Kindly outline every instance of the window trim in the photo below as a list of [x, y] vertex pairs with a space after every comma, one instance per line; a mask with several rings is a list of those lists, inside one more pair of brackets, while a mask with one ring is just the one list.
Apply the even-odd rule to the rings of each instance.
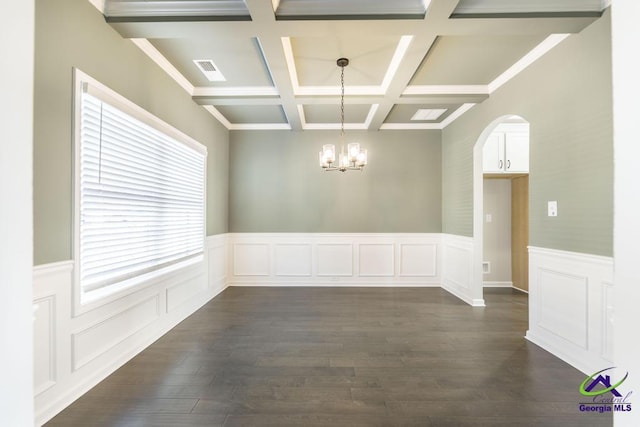
[[[203, 271], [206, 250], [207, 196], [207, 148], [202, 144], [144, 109], [77, 68], [73, 68], [73, 112], [72, 121], [73, 139], [72, 143], [73, 157], [73, 190], [72, 194], [73, 212], [73, 236], [72, 247], [74, 269], [73, 274], [73, 315], [81, 314], [125, 296], [162, 282], [177, 274], [192, 270]], [[203, 215], [203, 253], [175, 263], [92, 291], [86, 291], [82, 289], [80, 277], [80, 188], [81, 100], [83, 91], [108, 103], [125, 113], [167, 135], [204, 156]]]

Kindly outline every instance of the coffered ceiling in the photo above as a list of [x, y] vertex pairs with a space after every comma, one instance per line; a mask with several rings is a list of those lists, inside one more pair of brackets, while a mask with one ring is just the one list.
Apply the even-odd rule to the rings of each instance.
[[[600, 16], [607, 3], [602, 0], [193, 0], [90, 0], [102, 11], [110, 25], [124, 37], [131, 39], [183, 87], [194, 99], [229, 129], [340, 129], [340, 70], [335, 61], [344, 56], [351, 61], [345, 72], [345, 129], [442, 129], [493, 92], [572, 33], [580, 31]], [[212, 81], [197, 65], [202, 63]]]

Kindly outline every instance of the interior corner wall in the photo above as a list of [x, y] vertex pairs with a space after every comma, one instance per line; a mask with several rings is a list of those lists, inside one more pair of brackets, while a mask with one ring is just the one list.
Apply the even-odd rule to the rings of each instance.
[[[502, 115], [517, 114], [530, 122], [530, 242], [532, 246], [607, 256], [612, 256], [613, 214], [613, 153], [610, 15], [607, 10], [604, 15], [580, 33], [569, 37], [455, 122], [443, 130], [443, 232], [465, 236], [473, 236], [473, 148], [482, 131], [493, 121]], [[547, 201], [558, 200], [558, 217], [546, 217]]]
[[195, 104], [187, 93], [137, 47], [129, 40], [124, 39], [106, 23], [103, 16], [86, 0], [36, 0], [35, 28], [34, 191], [34, 263], [37, 265], [72, 259], [73, 184], [72, 67], [78, 68], [143, 108], [205, 145], [208, 149], [207, 210], [207, 235], [219, 234], [228, 232], [228, 131], [201, 107]]
[[318, 156], [323, 144], [334, 143], [339, 150], [339, 131], [319, 131], [311, 130], [302, 132], [280, 131], [232, 131], [230, 137], [230, 232], [370, 233], [441, 233], [441, 131], [346, 131], [346, 141], [359, 141], [368, 150], [369, 163], [363, 171], [325, 172], [318, 166]]

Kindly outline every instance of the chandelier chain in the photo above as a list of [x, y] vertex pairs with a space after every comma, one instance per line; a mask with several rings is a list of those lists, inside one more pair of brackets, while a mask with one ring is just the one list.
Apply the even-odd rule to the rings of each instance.
[[341, 137], [345, 136], [344, 135], [344, 95], [345, 91], [344, 78], [344, 65], [342, 65], [341, 68]]

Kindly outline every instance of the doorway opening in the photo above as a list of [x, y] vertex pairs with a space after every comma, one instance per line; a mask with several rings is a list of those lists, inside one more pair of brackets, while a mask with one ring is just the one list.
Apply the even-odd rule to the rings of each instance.
[[529, 210], [528, 206], [529, 194], [529, 124], [524, 118], [514, 115], [506, 115], [495, 120], [483, 131], [474, 148], [474, 286], [482, 298], [484, 287], [506, 287], [528, 292], [528, 260]]

